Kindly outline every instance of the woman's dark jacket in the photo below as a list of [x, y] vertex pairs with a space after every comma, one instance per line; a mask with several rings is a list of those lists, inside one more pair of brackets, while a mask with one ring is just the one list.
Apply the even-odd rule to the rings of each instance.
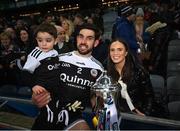
[[[154, 96], [149, 74], [140, 66], [136, 66], [133, 71], [132, 76], [129, 80], [130, 81], [126, 82], [127, 86], [127, 90], [130, 97], [135, 108], [136, 108], [143, 113], [147, 114], [145, 115], [150, 115], [152, 108], [153, 98]], [[121, 97], [121, 95], [120, 91], [115, 95], [118, 95], [114, 98], [116, 98], [116, 103], [117, 109], [123, 112], [130, 112], [130, 110], [125, 99]]]

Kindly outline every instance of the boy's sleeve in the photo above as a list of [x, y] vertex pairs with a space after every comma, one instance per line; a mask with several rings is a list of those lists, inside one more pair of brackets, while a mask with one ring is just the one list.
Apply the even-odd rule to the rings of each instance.
[[28, 58], [23, 68], [23, 70], [27, 70], [28, 72], [33, 73], [36, 68], [40, 65], [40, 63], [35, 57], [29, 56], [28, 57]]
[[25, 70], [31, 73], [33, 73], [35, 70], [40, 64], [39, 55], [43, 52], [37, 48], [35, 48], [28, 56], [27, 60], [23, 68], [23, 70]]

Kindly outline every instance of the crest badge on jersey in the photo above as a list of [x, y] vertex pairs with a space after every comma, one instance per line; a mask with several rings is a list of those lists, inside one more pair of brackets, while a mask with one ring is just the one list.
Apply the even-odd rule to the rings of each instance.
[[90, 72], [93, 77], [97, 77], [98, 73], [99, 72], [95, 69], [91, 69], [91, 71]]

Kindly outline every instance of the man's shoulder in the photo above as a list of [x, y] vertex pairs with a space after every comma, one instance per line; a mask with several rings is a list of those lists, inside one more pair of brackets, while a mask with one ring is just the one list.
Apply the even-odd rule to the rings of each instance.
[[61, 57], [65, 57], [72, 56], [72, 52], [68, 52], [66, 53], [62, 53], [57, 56]]
[[97, 68], [98, 66], [100, 70], [104, 70], [104, 68], [101, 62], [100, 62], [96, 59], [93, 57], [91, 57], [92, 62], [94, 62], [97, 66]]

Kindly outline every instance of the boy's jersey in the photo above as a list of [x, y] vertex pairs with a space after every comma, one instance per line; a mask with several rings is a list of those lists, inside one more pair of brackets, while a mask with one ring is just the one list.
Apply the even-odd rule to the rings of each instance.
[[23, 70], [27, 70], [28, 72], [33, 73], [37, 67], [41, 65], [41, 61], [44, 59], [51, 57], [55, 57], [58, 56], [58, 52], [55, 50], [54, 49], [47, 52], [43, 52], [39, 47], [36, 47], [28, 56], [27, 60], [23, 68]]
[[27, 72], [33, 73], [33, 85], [39, 85], [43, 87], [49, 91], [51, 91], [48, 89], [56, 89], [54, 92], [56, 93], [57, 87], [58, 89], [59, 81], [58, 76], [59, 72], [58, 72], [59, 67], [59, 63], [58, 54], [56, 50], [54, 50], [54, 49], [47, 52], [43, 52], [43, 51], [38, 48], [40, 47], [36, 47], [28, 56], [27, 60], [23, 68], [23, 69], [29, 71]]
[[75, 103], [73, 102], [79, 103], [81, 107], [85, 107], [90, 101], [90, 89], [93, 85], [98, 77], [102, 74], [103, 68], [101, 64], [95, 59], [91, 56], [89, 57], [84, 57], [76, 55], [75, 52], [71, 52], [64, 54], [60, 55], [59, 59], [60, 63], [60, 73], [59, 75], [61, 88], [60, 86], [60, 92], [62, 97], [63, 105], [70, 105]]

